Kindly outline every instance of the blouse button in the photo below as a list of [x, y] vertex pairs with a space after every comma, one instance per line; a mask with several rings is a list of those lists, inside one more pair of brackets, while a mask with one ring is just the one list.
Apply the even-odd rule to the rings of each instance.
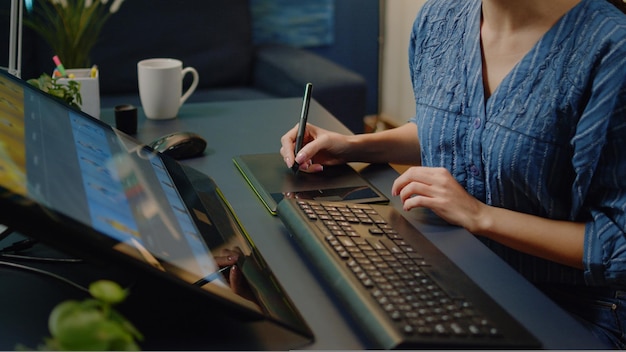
[[470, 170], [471, 174], [474, 176], [478, 176], [480, 175], [480, 171], [478, 167], [475, 165], [471, 165]]
[[477, 129], [481, 127], [481, 120], [480, 118], [476, 118], [474, 121], [474, 128]]

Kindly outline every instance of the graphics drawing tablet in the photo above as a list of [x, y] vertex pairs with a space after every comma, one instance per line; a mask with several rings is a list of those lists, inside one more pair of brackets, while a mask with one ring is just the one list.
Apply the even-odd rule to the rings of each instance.
[[276, 215], [278, 204], [284, 197], [323, 201], [340, 201], [358, 203], [388, 203], [389, 199], [365, 179], [349, 165], [325, 166], [324, 171], [317, 173], [310, 173], [300, 172], [296, 175], [285, 164], [282, 157], [279, 153], [267, 153], [263, 154], [256, 154], [240, 155], [233, 158], [235, 165], [271, 214]]

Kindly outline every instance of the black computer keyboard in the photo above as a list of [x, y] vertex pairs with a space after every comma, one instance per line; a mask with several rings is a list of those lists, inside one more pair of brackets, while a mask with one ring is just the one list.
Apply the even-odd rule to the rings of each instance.
[[537, 348], [541, 346], [538, 340], [504, 310], [390, 205], [368, 205], [337, 202], [321, 202], [304, 200], [286, 199], [279, 204], [278, 215], [338, 301], [339, 305], [360, 328], [363, 336], [370, 339], [374, 348]]

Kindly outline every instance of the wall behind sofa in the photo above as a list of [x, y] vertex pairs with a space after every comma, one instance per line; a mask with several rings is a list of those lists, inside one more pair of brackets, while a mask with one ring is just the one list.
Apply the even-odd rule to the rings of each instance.
[[[379, 0], [332, 0], [334, 9], [333, 18], [333, 37], [331, 43], [314, 47], [307, 47], [307, 49], [317, 53], [364, 76], [368, 85], [366, 114], [376, 114], [378, 110], [378, 74], [379, 46], [378, 39], [379, 33]], [[8, 32], [10, 1], [0, 1], [0, 67], [8, 66]], [[35, 74], [25, 69], [28, 77], [23, 78], [31, 78]], [[29, 48], [23, 49], [26, 58]]]
[[303, 48], [316, 53], [350, 69], [362, 75], [367, 80], [367, 101], [366, 114], [376, 114], [378, 110], [379, 46], [379, 0], [301, 0], [296, 2], [291, 0], [251, 0], [254, 35], [256, 43], [276, 43], [292, 45]]
[[367, 101], [366, 114], [378, 114], [379, 72], [379, 0], [335, 0], [334, 42], [330, 45], [311, 48], [308, 49], [350, 69], [362, 75], [367, 80]]

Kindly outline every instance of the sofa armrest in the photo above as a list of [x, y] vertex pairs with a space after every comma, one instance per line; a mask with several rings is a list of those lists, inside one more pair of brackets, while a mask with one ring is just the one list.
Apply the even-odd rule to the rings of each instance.
[[310, 82], [314, 85], [312, 97], [354, 133], [363, 133], [366, 107], [366, 81], [362, 76], [314, 53], [301, 49], [280, 45], [265, 45], [257, 48], [253, 72], [253, 86], [281, 97], [302, 96], [306, 82]]

